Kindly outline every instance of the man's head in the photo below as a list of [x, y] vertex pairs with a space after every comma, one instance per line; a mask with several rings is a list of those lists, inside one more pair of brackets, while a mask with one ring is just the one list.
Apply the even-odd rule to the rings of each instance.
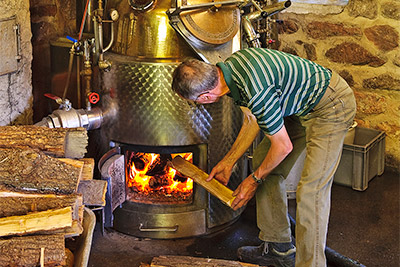
[[219, 74], [218, 67], [214, 65], [206, 63], [202, 61], [194, 59], [189, 59], [182, 63], [177, 67], [173, 73], [172, 89], [182, 97], [186, 99], [195, 101], [199, 103], [211, 103], [216, 101], [220, 98], [213, 97], [212, 101], [209, 97], [210, 101], [201, 101], [207, 96], [214, 96], [215, 95], [209, 92], [212, 91], [216, 88], [219, 83]]

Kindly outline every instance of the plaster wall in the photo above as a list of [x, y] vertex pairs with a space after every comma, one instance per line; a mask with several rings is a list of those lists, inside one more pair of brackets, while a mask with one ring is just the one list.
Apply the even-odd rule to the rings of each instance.
[[[10, 21], [20, 26], [20, 47], [19, 51], [20, 59], [17, 61], [4, 62], [4, 56], [1, 64], [8, 64], [13, 65], [15, 62], [15, 67], [10, 67], [9, 70], [0, 74], [0, 126], [15, 124], [31, 124], [33, 115], [32, 106], [32, 85], [31, 80], [32, 75], [31, 66], [32, 58], [31, 31], [29, 7], [29, 0], [2, 0], [0, 3], [0, 23], [7, 23]], [[9, 28], [5, 27], [0, 29], [0, 45], [3, 51], [15, 52], [16, 41], [15, 37], [10, 34]], [[13, 54], [11, 58], [15, 58]]]

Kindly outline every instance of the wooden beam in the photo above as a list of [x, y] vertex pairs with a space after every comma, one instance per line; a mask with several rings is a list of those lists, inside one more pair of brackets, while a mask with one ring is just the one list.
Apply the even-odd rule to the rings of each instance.
[[219, 182], [215, 178], [209, 182], [206, 181], [209, 175], [188, 161], [177, 155], [172, 161], [172, 167], [182, 174], [194, 180], [198, 184], [205, 188], [209, 192], [213, 195], [221, 200], [225, 204], [230, 207], [232, 203], [235, 198], [236, 197], [232, 196], [233, 191]]

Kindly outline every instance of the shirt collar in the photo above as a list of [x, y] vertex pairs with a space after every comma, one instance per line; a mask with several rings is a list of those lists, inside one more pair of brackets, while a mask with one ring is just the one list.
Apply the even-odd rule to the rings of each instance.
[[232, 78], [232, 75], [230, 70], [223, 62], [219, 62], [215, 65], [220, 68], [223, 74], [224, 78], [225, 81], [230, 91], [230, 93], [226, 94], [231, 97], [232, 97], [235, 102], [236, 103], [240, 103], [242, 100], [240, 96], [239, 90], [236, 85]]

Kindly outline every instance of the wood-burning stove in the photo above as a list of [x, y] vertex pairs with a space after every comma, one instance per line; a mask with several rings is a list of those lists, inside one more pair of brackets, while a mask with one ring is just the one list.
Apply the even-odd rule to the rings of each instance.
[[[176, 155], [183, 155], [203, 170], [207, 170], [208, 154], [208, 148], [207, 144], [183, 146], [146, 146], [121, 144], [113, 151], [112, 155], [106, 154], [100, 162], [103, 179], [107, 179], [109, 183], [108, 197], [108, 211], [115, 210], [112, 217], [108, 216], [108, 220], [113, 223], [115, 229], [124, 233], [140, 237], [161, 238], [177, 238], [207, 234], [218, 230], [235, 221], [240, 212], [234, 212], [224, 205], [217, 199], [209, 194], [205, 189], [195, 184], [188, 178], [176, 173], [168, 183], [165, 178], [171, 171], [168, 161]], [[171, 190], [171, 183], [176, 183], [182, 188], [190, 188], [190, 190]], [[133, 176], [139, 176], [140, 183], [134, 181]], [[147, 165], [152, 162], [157, 162], [153, 167]], [[236, 168], [236, 175], [240, 169]]]

